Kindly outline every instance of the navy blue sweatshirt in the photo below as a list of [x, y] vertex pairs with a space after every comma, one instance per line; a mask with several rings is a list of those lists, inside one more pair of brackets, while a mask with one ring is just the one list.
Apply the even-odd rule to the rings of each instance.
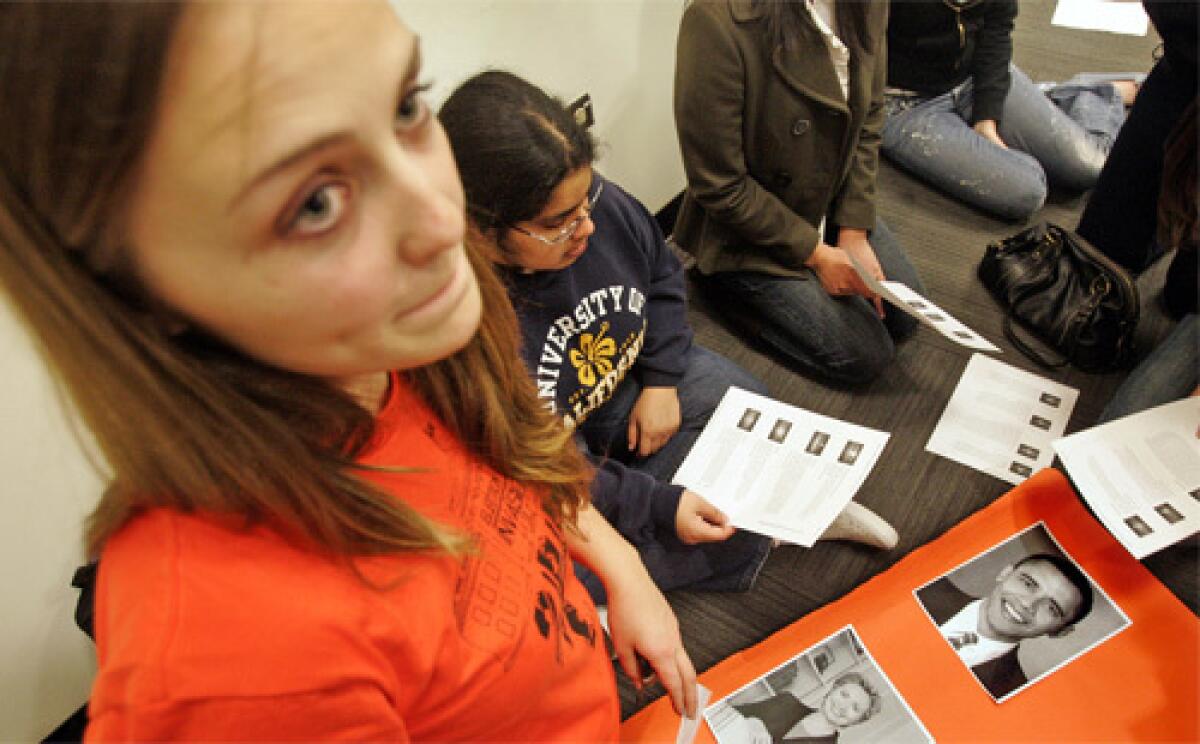
[[[564, 270], [527, 273], [509, 269], [505, 274], [522, 330], [522, 356], [547, 407], [559, 415], [570, 429], [580, 426], [589, 414], [605, 404], [628, 374], [644, 386], [675, 386], [684, 373], [686, 353], [692, 344], [692, 332], [686, 320], [686, 288], [682, 266], [666, 244], [657, 223], [640, 202], [608, 180], [591, 215], [596, 228], [583, 255]], [[652, 537], [654, 524], [674, 532], [674, 517], [683, 488], [661, 483], [652, 476], [606, 458], [593, 456], [599, 470], [592, 487], [593, 505], [634, 545], [643, 545]]]

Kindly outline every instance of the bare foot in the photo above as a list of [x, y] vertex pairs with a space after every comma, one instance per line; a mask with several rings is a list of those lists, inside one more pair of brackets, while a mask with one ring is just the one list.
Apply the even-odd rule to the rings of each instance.
[[1132, 105], [1135, 99], [1139, 89], [1138, 84], [1131, 80], [1116, 80], [1111, 83], [1120, 95], [1125, 106], [1127, 107]]

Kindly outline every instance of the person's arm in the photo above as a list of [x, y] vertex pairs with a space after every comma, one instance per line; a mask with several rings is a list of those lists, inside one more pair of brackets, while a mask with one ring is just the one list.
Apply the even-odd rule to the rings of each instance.
[[642, 203], [621, 191], [617, 191], [622, 198], [621, 211], [626, 220], [633, 246], [648, 269], [647, 277], [645, 317], [647, 326], [643, 345], [633, 369], [637, 379], [645, 387], [676, 387], [686, 367], [686, 355], [692, 344], [693, 333], [686, 316], [686, 280], [682, 264], [668, 245], [656, 221]]
[[834, 200], [831, 218], [835, 224], [842, 228], [856, 228], [866, 231], [872, 230], [875, 225], [876, 182], [879, 162], [879, 151], [886, 114], [884, 95], [887, 74], [886, 25], [887, 4], [879, 4], [877, 12], [886, 14], [880, 23], [877, 42], [879, 46], [873, 58], [874, 65], [870, 72], [870, 100], [859, 132], [856, 146], [852, 154], [847, 175], [839, 192]]
[[[880, 48], [876, 51], [870, 84], [870, 99], [843, 186], [834, 201], [832, 219], [839, 227], [837, 246], [828, 246], [822, 240], [807, 263], [817, 275], [826, 291], [833, 296], [857, 294], [874, 303], [882, 318], [882, 300], [869, 288], [853, 267], [849, 259], [850, 254], [877, 279], [885, 278], [867, 238], [867, 233], [874, 228], [876, 187], [882, 127], [886, 118], [883, 92], [887, 74], [886, 36], [881, 32], [878, 41]], [[887, 12], [885, 4], [879, 12]], [[886, 27], [886, 18], [881, 24]]]
[[588, 453], [588, 457], [597, 470], [591, 486], [592, 504], [620, 534], [635, 544], [654, 532], [656, 526], [670, 530], [676, 528], [676, 518], [684, 489], [680, 486], [662, 483], [649, 474], [628, 467], [617, 461]]
[[982, 26], [978, 32], [973, 58], [970, 62], [973, 84], [972, 125], [985, 136], [989, 136], [980, 127], [995, 134], [995, 139], [999, 139], [996, 127], [1000, 121], [1004, 103], [1011, 84], [1010, 64], [1012, 59], [1012, 33], [1018, 9], [1016, 0], [992, 0], [982, 5]]
[[645, 458], [657, 451], [680, 429], [681, 417], [677, 386], [685, 371], [687, 354], [692, 342], [693, 334], [686, 317], [686, 285], [682, 264], [669, 247], [656, 221], [638, 200], [615, 187], [611, 190], [627, 227], [631, 250], [637, 253], [630, 258], [644, 263], [646, 280], [645, 335], [633, 373], [644, 388], [630, 413], [627, 436], [629, 449]]
[[642, 684], [637, 657], [642, 656], [655, 671], [678, 713], [693, 718], [697, 715], [697, 694], [695, 670], [682, 642], [676, 617], [665, 598], [649, 577], [636, 551], [608, 523], [594, 508], [587, 506], [579, 511], [576, 530], [565, 530], [565, 537], [571, 557], [586, 566], [604, 582], [609, 602], [608, 618], [614, 650], [623, 669], [637, 688]]
[[655, 526], [673, 531], [684, 545], [727, 540], [735, 531], [727, 516], [701, 496], [680, 486], [662, 483], [649, 474], [629, 468], [614, 460], [598, 458], [588, 454], [596, 468], [596, 475], [591, 488], [593, 505], [624, 538], [635, 543], [652, 534]]
[[750, 175], [746, 164], [742, 134], [744, 105], [743, 68], [740, 50], [732, 35], [731, 21], [722, 21], [717, 14], [729, 15], [728, 7], [694, 2], [684, 12], [678, 39], [674, 88], [674, 114], [690, 194], [710, 217], [736, 233], [748, 245], [775, 252], [781, 264], [800, 269], [819, 242], [816, 226], [807, 222]]

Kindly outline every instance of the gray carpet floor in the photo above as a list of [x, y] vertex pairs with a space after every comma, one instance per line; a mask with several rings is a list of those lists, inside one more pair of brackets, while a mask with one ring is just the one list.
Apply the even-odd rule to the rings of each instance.
[[[799, 375], [776, 361], [768, 351], [728, 326], [692, 286], [690, 317], [700, 343], [735, 360], [767, 382], [775, 398], [816, 412], [892, 433], [887, 447], [856, 499], [890, 520], [902, 538], [896, 550], [882, 552], [843, 542], [820, 542], [811, 550], [787, 545], [773, 551], [752, 590], [741, 595], [676, 591], [668, 597], [678, 616], [686, 646], [698, 670], [704, 670], [843, 595], [1008, 491], [1008, 484], [923, 450], [971, 354], [924, 328], [900, 345], [892, 369], [870, 385], [852, 390], [834, 388]], [[1089, 374], [1070, 368], [1048, 371], [1037, 367], [1012, 347], [1002, 333], [1003, 314], [974, 274], [986, 244], [1013, 233], [1025, 225], [998, 220], [952, 200], [885, 163], [879, 178], [880, 214], [896, 234], [924, 279], [930, 299], [1003, 348], [1000, 360], [1077, 388], [1080, 393], [1067, 433], [1090, 427], [1126, 373]], [[1158, 40], [1153, 31], [1143, 38], [1051, 27], [1052, 0], [1023, 0], [1014, 38], [1014, 61], [1036, 81], [1063, 80], [1078, 72], [1149, 71]], [[1198, 593], [1198, 549], [1195, 543], [1172, 547], [1145, 562], [1195, 612]], [[1140, 278], [1144, 309], [1138, 332], [1140, 356], [1171, 328], [1157, 300], [1164, 266], [1159, 265]], [[1086, 195], [1054, 193], [1036, 218], [1074, 227]], [[629, 716], [662, 693], [655, 686], [640, 694], [621, 678], [622, 714]]]

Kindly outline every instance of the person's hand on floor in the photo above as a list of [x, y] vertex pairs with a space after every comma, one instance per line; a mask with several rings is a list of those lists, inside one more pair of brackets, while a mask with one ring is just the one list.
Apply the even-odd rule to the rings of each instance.
[[629, 450], [642, 457], [647, 457], [662, 448], [679, 429], [681, 422], [681, 413], [678, 395], [675, 387], [662, 387], [646, 386], [641, 392], [630, 413], [627, 433]]
[[999, 135], [996, 121], [991, 119], [979, 120], [973, 125], [973, 129], [984, 138], [1003, 149], [1009, 149], [1007, 145]]
[[726, 515], [698, 494], [685, 489], [680, 499], [676, 514], [675, 526], [679, 540], [686, 544], [723, 541], [732, 536], [735, 530]]

